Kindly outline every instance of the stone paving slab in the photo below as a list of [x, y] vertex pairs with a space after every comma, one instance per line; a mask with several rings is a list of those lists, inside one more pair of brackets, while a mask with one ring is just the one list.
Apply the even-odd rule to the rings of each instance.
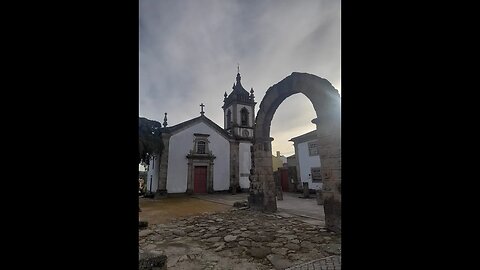
[[331, 257], [327, 257], [320, 259], [315, 260], [288, 268], [284, 269], [286, 270], [341, 270], [341, 256], [329, 256]]

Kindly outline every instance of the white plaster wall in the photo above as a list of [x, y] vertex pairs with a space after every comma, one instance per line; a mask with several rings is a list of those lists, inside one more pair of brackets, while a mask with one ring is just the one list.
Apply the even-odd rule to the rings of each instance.
[[147, 191], [149, 191], [156, 192], [156, 191], [158, 187], [158, 183], [159, 163], [160, 159], [161, 158], [157, 157], [154, 159], [152, 158], [150, 159], [147, 174], [147, 183], [146, 187]]
[[203, 122], [200, 122], [175, 134], [170, 138], [169, 147], [169, 157], [167, 175], [167, 193], [181, 193], [186, 192], [187, 186], [188, 161], [186, 156], [193, 147], [194, 133], [211, 134], [208, 138], [209, 142], [209, 148], [216, 157], [214, 161], [213, 189], [216, 191], [221, 190], [228, 190], [230, 185], [229, 176], [230, 150], [229, 142], [215, 130]]
[[251, 143], [245, 143], [241, 142], [240, 144], [239, 142], [239, 162], [240, 160], [239, 168], [240, 178], [239, 183], [241, 188], [249, 188], [250, 186], [250, 182], [248, 176], [243, 176], [242, 178], [242, 173], [248, 174], [250, 173], [251, 163], [251, 156], [250, 149]]
[[241, 111], [244, 107], [248, 110], [249, 114], [249, 125], [251, 128], [253, 121], [253, 116], [252, 107], [250, 106], [245, 105], [241, 104], [237, 104], [237, 122], [239, 126], [241, 123]]
[[308, 142], [312, 142], [315, 140], [311, 140], [311, 141], [299, 143], [298, 146], [298, 153], [296, 153], [299, 160], [299, 164], [300, 168], [299, 169], [301, 178], [299, 182], [309, 182], [309, 189], [321, 189], [323, 184], [322, 182], [318, 183], [319, 182], [313, 183], [308, 175], [311, 174], [311, 167], [320, 167], [320, 159], [319, 155], [313, 156], [309, 156], [308, 146]]

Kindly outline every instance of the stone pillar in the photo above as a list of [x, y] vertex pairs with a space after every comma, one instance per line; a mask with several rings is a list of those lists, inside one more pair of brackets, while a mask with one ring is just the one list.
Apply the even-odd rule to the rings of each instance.
[[283, 193], [281, 183], [281, 179], [280, 170], [276, 170], [278, 171], [273, 173], [276, 186], [276, 196], [277, 200], [283, 200]]
[[294, 146], [296, 158], [296, 178], [295, 189], [296, 191], [300, 189], [301, 178], [300, 171], [299, 154], [300, 153], [298, 149], [298, 144], [295, 143]]
[[289, 183], [289, 191], [292, 192], [297, 192], [298, 188], [297, 179], [297, 172], [296, 167], [288, 167]]
[[309, 198], [310, 196], [309, 188], [308, 183], [309, 182], [303, 182], [303, 197], [305, 198]]
[[339, 233], [341, 232], [341, 151], [341, 146], [340, 142], [341, 138], [340, 130], [340, 126], [334, 124], [322, 126], [316, 118], [313, 122], [317, 125], [317, 131], [320, 156], [323, 185], [322, 191], [325, 216], [325, 222], [327, 229]]
[[214, 163], [213, 161], [212, 161], [209, 162], [209, 163], [207, 175], [207, 192], [210, 193], [214, 193], [213, 182]]
[[187, 188], [186, 193], [190, 195], [193, 194], [193, 190], [194, 172], [193, 163], [192, 159], [189, 159], [188, 161], [187, 184]]
[[166, 184], [167, 184], [168, 161], [169, 146], [169, 142], [171, 135], [166, 133], [162, 133], [162, 141], [164, 146], [162, 152], [160, 156], [160, 162], [158, 178], [158, 189], [157, 189], [155, 197], [159, 198], [160, 197], [165, 197], [167, 194]]
[[283, 193], [282, 188], [281, 186], [277, 186], [276, 191], [276, 199], [279, 200], [283, 200]]
[[233, 141], [231, 142], [230, 143], [230, 190], [232, 194], [236, 194], [236, 191], [239, 186], [239, 180], [240, 176], [239, 171], [239, 142]]
[[255, 138], [253, 149], [252, 167], [253, 173], [250, 177], [250, 185], [249, 204], [250, 208], [257, 210], [262, 210], [266, 212], [275, 212], [277, 209], [276, 199], [275, 192], [276, 194], [275, 183], [273, 177], [271, 146], [271, 142], [274, 138]]
[[316, 195], [317, 205], [323, 205], [323, 200], [322, 191], [319, 189], [316, 190]]

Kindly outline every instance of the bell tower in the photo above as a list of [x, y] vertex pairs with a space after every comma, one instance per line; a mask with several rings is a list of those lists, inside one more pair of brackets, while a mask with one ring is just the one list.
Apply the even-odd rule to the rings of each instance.
[[241, 83], [241, 76], [239, 70], [239, 66], [237, 69], [236, 82], [233, 84], [232, 91], [228, 96], [226, 90], [224, 96], [224, 104], [222, 107], [224, 111], [224, 129], [235, 137], [245, 139], [253, 139], [253, 128], [255, 117], [255, 107], [256, 103], [254, 99], [254, 91], [251, 87], [250, 93], [244, 89]]

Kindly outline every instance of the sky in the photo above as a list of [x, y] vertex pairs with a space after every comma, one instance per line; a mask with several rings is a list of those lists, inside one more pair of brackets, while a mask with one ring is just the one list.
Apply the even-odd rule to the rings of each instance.
[[[200, 103], [204, 104], [205, 115], [223, 128], [223, 100], [225, 91], [230, 95], [239, 64], [242, 84], [248, 91], [253, 87], [257, 103], [256, 112], [267, 89], [294, 72], [304, 72], [313, 74], [326, 79], [341, 93], [341, 61], [340, 0], [240, 0], [140, 0], [139, 43], [140, 69], [139, 116], [163, 123], [164, 113], [168, 113], [168, 125], [172, 126], [200, 115]], [[272, 152], [280, 151], [282, 155], [289, 156], [294, 154], [293, 143], [287, 140], [315, 129], [315, 125], [310, 122], [316, 117], [312, 103], [302, 94], [296, 94], [286, 99], [278, 108], [272, 121], [271, 136], [275, 138], [272, 144]]]

